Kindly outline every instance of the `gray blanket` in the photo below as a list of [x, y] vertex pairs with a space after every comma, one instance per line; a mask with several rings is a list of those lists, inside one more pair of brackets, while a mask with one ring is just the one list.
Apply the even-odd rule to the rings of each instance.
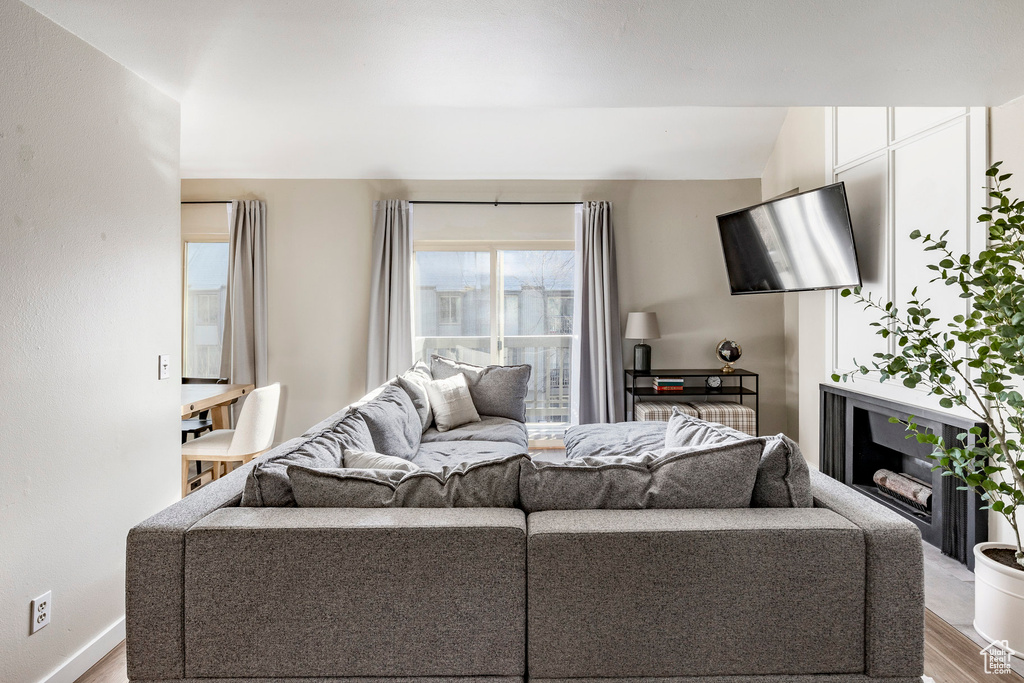
[[564, 438], [567, 460], [589, 456], [635, 456], [665, 447], [665, 436], [667, 423], [658, 421], [645, 422], [641, 421], [610, 424], [593, 424], [573, 426], [566, 430]]
[[421, 443], [453, 442], [462, 441], [483, 441], [506, 442], [519, 445], [525, 450], [528, 446], [528, 436], [525, 424], [508, 418], [489, 416], [482, 416], [481, 421], [464, 425], [446, 432], [440, 432], [434, 427], [429, 428], [422, 434]]

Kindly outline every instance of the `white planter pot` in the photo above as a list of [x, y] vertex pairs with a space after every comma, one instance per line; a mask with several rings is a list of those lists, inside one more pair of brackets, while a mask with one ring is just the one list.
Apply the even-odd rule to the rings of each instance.
[[996, 562], [986, 556], [983, 551], [992, 548], [1014, 548], [1006, 544], [988, 542], [978, 544], [974, 547], [975, 563], [975, 612], [974, 629], [988, 642], [1006, 641], [1018, 656], [1024, 656], [1024, 571], [1011, 568]]

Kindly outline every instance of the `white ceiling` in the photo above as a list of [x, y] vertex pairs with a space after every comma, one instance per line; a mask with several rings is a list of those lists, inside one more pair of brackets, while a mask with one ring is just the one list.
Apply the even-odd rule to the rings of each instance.
[[759, 176], [789, 105], [997, 105], [1024, 94], [1024, 3], [1019, 0], [35, 0], [24, 1], [182, 102], [182, 176], [187, 177], [629, 178], [727, 178]]

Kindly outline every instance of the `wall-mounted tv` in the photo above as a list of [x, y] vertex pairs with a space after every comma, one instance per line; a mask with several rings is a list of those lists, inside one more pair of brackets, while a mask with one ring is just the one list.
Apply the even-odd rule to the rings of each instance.
[[839, 183], [774, 200], [718, 216], [718, 225], [732, 294], [744, 294], [829, 289], [860, 286], [861, 279], [844, 183]]

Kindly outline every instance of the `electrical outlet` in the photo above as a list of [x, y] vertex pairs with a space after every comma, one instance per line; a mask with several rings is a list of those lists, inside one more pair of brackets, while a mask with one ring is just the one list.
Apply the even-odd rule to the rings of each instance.
[[31, 612], [30, 635], [45, 627], [49, 624], [52, 607], [51, 591], [47, 592], [31, 601]]
[[170, 355], [159, 355], [158, 360], [159, 371], [158, 378], [160, 380], [168, 379], [170, 375]]

